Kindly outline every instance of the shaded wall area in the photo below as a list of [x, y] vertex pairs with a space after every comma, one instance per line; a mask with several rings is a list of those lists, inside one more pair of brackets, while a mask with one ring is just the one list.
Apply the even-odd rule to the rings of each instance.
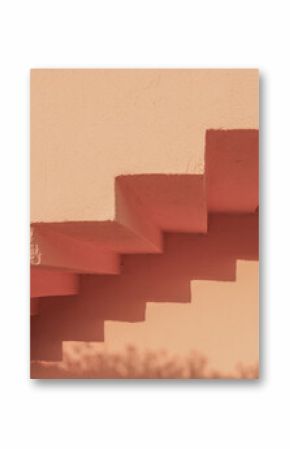
[[[193, 350], [207, 358], [207, 368], [228, 374], [235, 372], [237, 364], [250, 365], [256, 364], [259, 358], [259, 333], [258, 318], [259, 314], [258, 291], [258, 261], [238, 261], [236, 282], [206, 281], [191, 280], [191, 303], [164, 303], [148, 302], [146, 308], [146, 318], [144, 322], [132, 323], [128, 326], [126, 322], [106, 321], [104, 331], [105, 343], [96, 343], [94, 347], [95, 352], [114, 352], [121, 354], [128, 345], [133, 345], [142, 355], [149, 351], [159, 354], [163, 350], [180, 364], [190, 357]], [[64, 346], [64, 357], [71, 357], [72, 346], [66, 342]], [[75, 342], [73, 347], [83, 351], [83, 344]]]
[[146, 319], [146, 302], [175, 303], [189, 303], [191, 299], [191, 281], [196, 280], [226, 282], [236, 282], [237, 260], [254, 261], [258, 259], [258, 213], [239, 215], [214, 214], [209, 216], [207, 234], [165, 234], [164, 253], [151, 255], [128, 255], [122, 257], [122, 274], [117, 276], [109, 275], [81, 275], [80, 290], [78, 296], [43, 298], [39, 305], [39, 314], [32, 317], [31, 330], [31, 351], [32, 361], [61, 361], [63, 357], [63, 342], [69, 341], [92, 342], [106, 342], [105, 323], [109, 321], [132, 323], [141, 322]]

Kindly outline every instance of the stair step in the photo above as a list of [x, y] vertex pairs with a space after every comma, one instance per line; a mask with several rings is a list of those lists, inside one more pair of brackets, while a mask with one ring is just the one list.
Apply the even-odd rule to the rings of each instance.
[[238, 130], [208, 130], [206, 133], [206, 147], [205, 166], [207, 199], [208, 209], [209, 213], [219, 212], [234, 213], [253, 213], [257, 209], [259, 202], [259, 131], [255, 129], [240, 129]]
[[31, 266], [30, 279], [31, 290], [30, 294], [31, 298], [37, 298], [53, 296], [68, 296], [77, 294], [79, 289], [79, 276], [76, 274], [45, 269]]
[[32, 266], [70, 271], [76, 273], [102, 273], [119, 274], [120, 270], [120, 266], [119, 255], [115, 253], [99, 249], [98, 246], [90, 242], [82, 241], [51, 229], [50, 224], [34, 224], [32, 228]]
[[193, 175], [195, 174], [183, 175], [146, 174], [142, 175], [135, 175], [119, 176], [116, 183], [134, 193], [140, 208], [142, 208], [144, 214], [163, 231], [168, 232], [182, 232], [205, 233], [207, 229], [207, 213], [205, 189], [205, 180], [203, 175]]

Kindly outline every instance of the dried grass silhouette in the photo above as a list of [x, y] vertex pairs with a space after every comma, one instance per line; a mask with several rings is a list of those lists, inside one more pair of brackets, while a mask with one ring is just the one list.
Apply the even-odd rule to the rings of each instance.
[[129, 345], [123, 353], [110, 353], [100, 352], [88, 354], [82, 354], [76, 349], [73, 356], [65, 357], [62, 363], [32, 363], [31, 374], [31, 378], [92, 379], [257, 379], [259, 376], [258, 366], [245, 366], [241, 364], [237, 365], [235, 372], [231, 373], [227, 373], [216, 370], [208, 369], [208, 360], [197, 352], [193, 351], [185, 358], [169, 355], [164, 351], [155, 352], [149, 351], [142, 353], [132, 345]]

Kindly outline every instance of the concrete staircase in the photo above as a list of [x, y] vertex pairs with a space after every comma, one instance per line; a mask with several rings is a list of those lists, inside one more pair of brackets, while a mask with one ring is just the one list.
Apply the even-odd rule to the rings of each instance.
[[229, 281], [235, 281], [236, 259], [254, 260], [258, 259], [258, 130], [207, 130], [205, 141], [205, 171], [204, 175], [184, 174], [120, 175], [115, 180], [116, 213], [113, 221], [91, 222], [32, 223], [31, 256], [31, 360], [62, 360], [62, 341], [102, 341], [104, 337], [104, 321], [111, 320], [134, 322], [145, 320], [146, 301], [190, 302], [189, 284], [191, 279], [207, 279]]

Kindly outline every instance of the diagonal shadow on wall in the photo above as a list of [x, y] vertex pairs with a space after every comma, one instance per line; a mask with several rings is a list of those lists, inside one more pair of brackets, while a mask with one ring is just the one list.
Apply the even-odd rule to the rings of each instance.
[[62, 360], [62, 341], [104, 341], [104, 321], [109, 320], [132, 322], [145, 321], [146, 301], [167, 302], [191, 302], [190, 280], [236, 281], [236, 260], [258, 260], [258, 213], [253, 214], [214, 214], [209, 216], [208, 234], [167, 233], [164, 237], [164, 250], [163, 254], [127, 255], [122, 256], [122, 274], [117, 276], [111, 275], [81, 275], [80, 291], [78, 296], [45, 298], [40, 303], [39, 315], [32, 317], [31, 328], [31, 360]]

